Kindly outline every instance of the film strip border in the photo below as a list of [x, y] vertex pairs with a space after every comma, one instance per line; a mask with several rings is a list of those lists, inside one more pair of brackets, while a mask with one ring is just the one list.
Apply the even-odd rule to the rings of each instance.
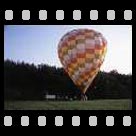
[[[102, 121], [100, 117], [98, 116], [89, 116], [87, 120], [86, 120], [86, 124], [84, 123], [82, 119], [84, 119], [85, 121], [85, 118], [78, 116], [72, 116], [71, 119], [69, 117], [69, 123], [67, 123], [66, 117], [60, 116], [56, 116], [52, 117], [52, 119], [46, 116], [37, 116], [34, 121], [33, 118], [32, 118], [28, 116], [20, 116], [20, 118], [18, 118], [18, 122], [11, 116], [4, 116], [3, 120], [3, 124], [0, 125], [1, 126], [5, 127], [24, 126], [47, 126], [45, 127], [52, 126], [57, 126], [55, 127], [62, 126], [60, 127], [65, 126], [77, 127], [84, 126], [97, 127], [101, 126], [110, 127], [108, 126], [114, 127], [118, 126], [127, 127], [131, 127], [136, 126], [132, 123], [132, 119], [134, 119], [130, 116], [125, 116], [127, 115], [123, 116], [119, 119], [113, 116], [105, 116], [103, 119], [103, 123], [100, 121]], [[120, 120], [120, 124], [119, 122]], [[51, 121], [53, 122], [50, 122]]]
[[[5, 10], [5, 20], [13, 20], [14, 18], [14, 11], [12, 10]], [[45, 20], [49, 19], [47, 17], [47, 10], [39, 10], [39, 18], [37, 19], [41, 20]], [[30, 15], [31, 11], [29, 10], [22, 10], [22, 20], [30, 20]], [[98, 10], [90, 10], [90, 20], [98, 20]], [[107, 10], [107, 20], [115, 20], [115, 10]], [[124, 20], [132, 20], [132, 10], [124, 10]], [[74, 10], [73, 13], [73, 20], [81, 20], [81, 12], [82, 14], [81, 10]], [[57, 10], [56, 13], [56, 20], [64, 20], [64, 10]]]
[[97, 23], [103, 23], [103, 24], [108, 22], [109, 23], [118, 23], [120, 22], [124, 24], [133, 23], [131, 22], [135, 19], [132, 17], [132, 13], [134, 17], [135, 15], [135, 11], [131, 9], [125, 10], [103, 10], [105, 11], [97, 10], [93, 10], [89, 9], [85, 10], [52, 10], [44, 9], [34, 10], [30, 9], [26, 10], [18, 10], [6, 9], [1, 11], [0, 13], [0, 17], [4, 24], [6, 23], [10, 24], [14, 24], [21, 23], [19, 24], [26, 23], [33, 23], [47, 24], [52, 23], [50, 24], [56, 23], [56, 22], [61, 24], [62, 22], [66, 24], [69, 22], [73, 24], [73, 23], [77, 23], [82, 24], [83, 22], [99, 24]]
[[[44, 9], [34, 10], [30, 9], [26, 10], [21, 10], [3, 9], [5, 10], [0, 10], [0, 20], [1, 24], [9, 24], [13, 25], [20, 24], [52, 24], [84, 24], [84, 26], [86, 22], [90, 24], [108, 24], [120, 24], [127, 24], [132, 25], [135, 20], [134, 15], [135, 17], [135, 11], [130, 9], [131, 10], [107, 10], [103, 11], [99, 10], [93, 10], [89, 9], [85, 10], [53, 10]], [[14, 115], [13, 112], [15, 111], [11, 111], [7, 115], [4, 111], [5, 115], [6, 116], [0, 115], [0, 126], [4, 127], [23, 126], [46, 126], [44, 127], [53, 126], [61, 126], [59, 127], [68, 126], [78, 127], [83, 126], [91, 126], [95, 127], [102, 126], [112, 126], [112, 127], [116, 126], [127, 127], [136, 126], [136, 120], [135, 116], [131, 116], [132, 110], [131, 112], [130, 110], [128, 114], [119, 114], [115, 116], [110, 114], [107, 116], [109, 112], [105, 111], [106, 115], [103, 116], [103, 114], [98, 116], [98, 115], [93, 113], [93, 115], [91, 115], [91, 113], [84, 114], [87, 116], [79, 116], [79, 114], [72, 113], [74, 114], [67, 116], [67, 114], [66, 113], [63, 117], [63, 114], [51, 113], [53, 114], [47, 114], [44, 115], [39, 112], [34, 117], [28, 116], [29, 112], [20, 116], [18, 114]], [[133, 18], [132, 16], [133, 13]]]

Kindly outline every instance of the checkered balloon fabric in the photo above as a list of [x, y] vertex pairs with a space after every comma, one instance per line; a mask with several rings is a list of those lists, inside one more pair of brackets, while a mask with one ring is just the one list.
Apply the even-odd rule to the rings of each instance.
[[97, 32], [93, 30], [85, 29], [78, 29], [67, 33], [61, 39], [58, 46], [58, 54], [61, 62], [65, 70], [68, 74], [75, 84], [77, 86], [78, 86], [82, 93], [85, 93], [87, 89], [92, 82], [95, 77], [99, 71], [100, 67], [102, 64], [104, 60], [105, 55], [107, 50], [107, 42], [106, 40], [101, 33]]

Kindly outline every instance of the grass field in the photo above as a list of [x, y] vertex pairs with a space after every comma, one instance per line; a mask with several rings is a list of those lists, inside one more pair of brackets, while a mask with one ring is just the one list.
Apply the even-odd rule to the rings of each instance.
[[83, 101], [5, 101], [4, 105], [4, 109], [7, 110], [131, 110], [132, 108], [132, 101], [130, 100], [125, 99], [121, 100], [120, 99], [118, 100], [101, 100]]

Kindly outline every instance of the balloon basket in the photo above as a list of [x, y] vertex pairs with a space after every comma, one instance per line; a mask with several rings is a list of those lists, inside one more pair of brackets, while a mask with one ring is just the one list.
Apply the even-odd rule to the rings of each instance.
[[81, 99], [79, 100], [83, 101], [87, 101], [87, 96], [85, 94], [81, 94]]

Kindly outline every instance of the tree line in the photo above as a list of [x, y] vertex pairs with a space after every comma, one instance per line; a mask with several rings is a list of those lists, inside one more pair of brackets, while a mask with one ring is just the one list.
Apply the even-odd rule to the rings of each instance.
[[[65, 99], [66, 97], [68, 98], [79, 99], [80, 95], [80, 90], [77, 88], [69, 77], [67, 73], [62, 69], [64, 68], [56, 68], [55, 66], [51, 66], [44, 64], [38, 65], [30, 64], [22, 62], [15, 62], [11, 60], [5, 60], [4, 63], [4, 96], [5, 100], [44, 100], [45, 94], [54, 94], [58, 96], [60, 96]], [[122, 99], [131, 99], [132, 97], [132, 75], [119, 74], [116, 70], [114, 70], [110, 72], [109, 73], [100, 71], [93, 82], [89, 87], [86, 93], [88, 97], [88, 99]]]

